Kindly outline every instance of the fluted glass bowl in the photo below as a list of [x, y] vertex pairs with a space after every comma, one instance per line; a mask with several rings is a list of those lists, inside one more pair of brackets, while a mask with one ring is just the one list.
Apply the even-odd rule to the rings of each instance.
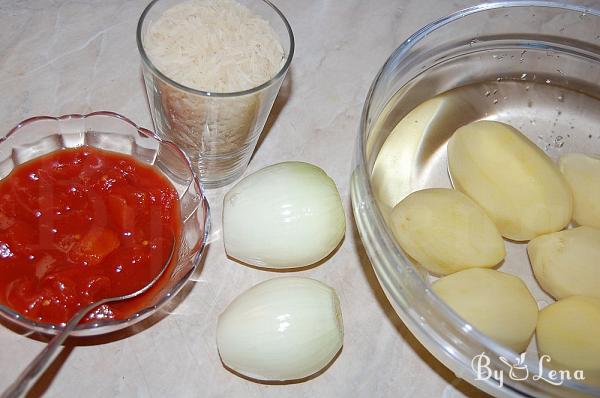
[[[199, 182], [185, 153], [171, 142], [163, 140], [150, 131], [139, 127], [124, 116], [110, 112], [95, 112], [85, 115], [68, 115], [57, 117], [41, 116], [28, 119], [20, 123], [0, 140], [0, 179], [4, 178], [18, 165], [43, 155], [65, 148], [71, 148], [84, 145], [129, 155], [141, 162], [151, 165], [168, 178], [179, 194], [182, 229], [180, 241], [176, 242], [176, 251], [169, 267], [156, 285], [143, 294], [145, 306], [121, 320], [94, 321], [80, 324], [72, 334], [76, 336], [86, 336], [104, 334], [128, 327], [150, 316], [160, 307], [175, 296], [191, 276], [199, 262], [206, 243], [210, 224], [209, 207]], [[31, 321], [6, 306], [0, 305], [0, 316], [29, 330], [50, 334], [55, 334], [61, 327], [56, 325]]]
[[[575, 380], [564, 380], [557, 386], [543, 380], [549, 378], [548, 368], [540, 367], [534, 338], [522, 363], [517, 363], [517, 354], [486, 337], [461, 318], [435, 295], [430, 288], [433, 277], [413, 265], [395, 241], [385, 220], [393, 206], [411, 192], [428, 187], [452, 187], [447, 170], [446, 143], [457, 127], [482, 118], [506, 122], [518, 128], [554, 160], [568, 152], [600, 153], [600, 54], [600, 11], [565, 3], [542, 1], [510, 1], [482, 4], [463, 10], [423, 27], [393, 52], [378, 74], [369, 91], [362, 114], [351, 184], [354, 215], [361, 238], [381, 285], [395, 310], [417, 339], [439, 360], [457, 375], [494, 396], [576, 397], [583, 396], [600, 396], [600, 390]], [[418, 105], [442, 93], [453, 99], [441, 101], [434, 118], [420, 134], [414, 131], [402, 138], [393, 159], [387, 159], [394, 167], [381, 175], [374, 173], [376, 160], [386, 140], [400, 120]], [[527, 259], [526, 244], [506, 241], [507, 257], [499, 270], [517, 275], [523, 279], [542, 308], [553, 301], [536, 283]], [[477, 357], [484, 352], [489, 362], [480, 356], [483, 373], [476, 373]], [[512, 369], [501, 358], [515, 365]]]

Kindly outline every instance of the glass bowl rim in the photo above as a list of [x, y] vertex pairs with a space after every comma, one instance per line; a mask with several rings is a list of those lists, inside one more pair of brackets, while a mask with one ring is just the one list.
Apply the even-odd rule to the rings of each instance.
[[252, 94], [260, 91], [270, 86], [283, 77], [287, 73], [293, 57], [295, 49], [295, 41], [292, 29], [284, 14], [272, 3], [268, 0], [256, 0], [269, 6], [282, 20], [289, 36], [290, 48], [284, 64], [275, 75], [268, 80], [255, 87], [245, 90], [229, 92], [213, 92], [192, 88], [177, 82], [167, 76], [154, 65], [144, 48], [142, 36], [142, 28], [147, 15], [156, 3], [162, 0], [152, 0], [144, 10], [139, 19], [136, 31], [136, 43], [143, 62], [146, 66], [162, 80], [174, 87], [191, 94], [204, 97], [227, 98], [242, 96]]
[[[540, 7], [545, 8], [552, 8], [592, 15], [600, 18], [600, 8], [596, 8], [551, 0], [509, 0], [477, 4], [449, 14], [425, 25], [412, 34], [405, 40], [391, 53], [377, 73], [366, 95], [359, 124], [359, 134], [358, 143], [355, 153], [356, 158], [355, 165], [362, 173], [358, 173], [360, 178], [367, 178], [362, 181], [368, 200], [375, 199], [368, 171], [366, 151], [366, 135], [372, 99], [376, 88], [380, 86], [382, 79], [389, 74], [395, 63], [402, 62], [413, 47], [433, 32], [455, 21], [480, 12], [512, 8]], [[408, 278], [427, 294], [432, 296], [432, 300], [445, 309], [446, 320], [460, 326], [479, 341], [494, 354], [508, 358], [512, 358], [515, 353], [473, 327], [463, 319], [436, 295], [421, 277], [413, 269]], [[390, 300], [395, 311], [401, 318], [408, 317], [412, 325], [407, 325], [414, 335], [413, 328], [417, 328], [420, 335], [425, 337], [452, 358], [453, 362], [462, 367], [464, 363], [451, 354], [448, 348], [444, 346], [445, 339], [440, 340], [439, 336], [431, 336], [428, 328], [423, 326], [416, 313], [399, 308], [404, 306], [397, 301], [393, 294]], [[391, 231], [384, 220], [379, 208], [376, 204], [368, 208], [369, 218], [375, 218], [372, 222], [376, 232], [386, 233], [391, 238]], [[587, 393], [600, 391], [594, 387], [578, 383], [571, 380], [565, 380], [561, 386], [580, 392]], [[376, 265], [371, 262], [377, 273], [383, 272], [387, 279], [397, 271], [387, 270], [385, 266]], [[352, 203], [355, 217], [361, 217], [360, 203], [355, 203], [353, 192]], [[504, 387], [520, 394], [526, 393], [518, 388], [505, 382]], [[387, 295], [391, 294], [379, 276], [377, 281], [383, 288]], [[535, 360], [527, 359], [525, 364], [538, 364]], [[543, 375], [547, 376], [549, 369], [543, 369]], [[429, 352], [434, 353], [428, 346], [422, 343]], [[395, 246], [400, 250], [398, 244], [392, 239]], [[356, 189], [352, 183], [352, 192]], [[359, 227], [362, 241], [362, 232]], [[404, 267], [409, 264], [400, 264]]]
[[[111, 327], [127, 324], [135, 320], [141, 320], [152, 314], [178, 292], [187, 282], [196, 269], [207, 245], [211, 224], [211, 217], [209, 204], [197, 174], [194, 170], [187, 154], [173, 142], [161, 138], [152, 131], [139, 126], [128, 118], [120, 114], [110, 111], [98, 111], [85, 114], [67, 114], [60, 116], [36, 116], [25, 119], [10, 129], [8, 133], [0, 139], [0, 145], [25, 126], [42, 121], [52, 121], [59, 122], [67, 120], [83, 120], [87, 118], [98, 116], [111, 117], [127, 124], [136, 129], [141, 136], [152, 139], [175, 150], [184, 160], [192, 176], [192, 180], [188, 187], [193, 184], [201, 196], [200, 200], [192, 213], [200, 206], [205, 215], [203, 222], [204, 232], [199, 247], [194, 250], [196, 252], [193, 256], [191, 269], [178, 280], [169, 291], [162, 295], [154, 305], [141, 309], [126, 319], [81, 323], [74, 329], [73, 333], [84, 332], [89, 332], [96, 329], [111, 329]], [[0, 304], [0, 315], [12, 323], [36, 332], [48, 334], [56, 334], [62, 329], [61, 325], [33, 321], [23, 316], [9, 307]], [[99, 335], [109, 333], [119, 329], [102, 331], [94, 335]]]

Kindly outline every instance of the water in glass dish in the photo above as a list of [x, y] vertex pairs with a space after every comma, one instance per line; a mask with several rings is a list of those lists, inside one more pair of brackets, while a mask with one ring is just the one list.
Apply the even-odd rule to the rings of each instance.
[[[408, 194], [420, 189], [438, 187], [452, 187], [448, 172], [446, 149], [447, 141], [456, 129], [470, 122], [483, 119], [504, 122], [518, 129], [555, 161], [562, 155], [573, 152], [600, 154], [600, 99], [584, 94], [593, 90], [570, 89], [552, 84], [552, 79], [532, 82], [525, 73], [520, 80], [497, 80], [467, 85], [451, 90], [426, 101], [402, 118], [388, 136], [376, 158], [371, 179], [374, 193], [385, 219], [393, 207]], [[527, 242], [506, 241], [507, 255], [499, 270], [517, 275], [523, 279], [542, 308], [554, 300], [539, 287], [532, 273], [526, 251]], [[395, 96], [386, 107], [386, 120], [393, 119], [394, 109], [399, 109], [393, 101], [399, 102], [401, 96]]]

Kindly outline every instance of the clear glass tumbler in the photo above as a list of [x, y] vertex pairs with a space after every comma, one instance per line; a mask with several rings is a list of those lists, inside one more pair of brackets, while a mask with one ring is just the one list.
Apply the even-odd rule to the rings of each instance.
[[137, 30], [137, 44], [142, 60], [142, 69], [155, 130], [161, 137], [171, 140], [185, 150], [197, 172], [204, 187], [214, 188], [226, 185], [235, 180], [245, 171], [292, 59], [294, 50], [294, 37], [290, 26], [283, 14], [267, 0], [236, 0], [241, 4], [270, 23], [280, 42], [284, 52], [284, 60], [278, 73], [268, 81], [256, 87], [244, 91], [223, 93], [203, 91], [184, 86], [164, 75], [150, 60], [144, 48], [144, 39], [149, 27], [168, 9], [187, 0], [154, 0], [149, 4], [140, 17]]

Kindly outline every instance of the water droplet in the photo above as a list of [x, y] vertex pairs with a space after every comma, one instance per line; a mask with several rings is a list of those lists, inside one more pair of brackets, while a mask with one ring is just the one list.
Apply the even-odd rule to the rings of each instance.
[[550, 78], [549, 80], [548, 78], [545, 82], [546, 84], [550, 84], [551, 82]]
[[501, 81], [503, 79], [501, 77], [497, 77], [496, 79], [497, 81]]
[[558, 101], [560, 102], [564, 102], [564, 95], [562, 92], [557, 98]]
[[486, 97], [490, 95], [491, 93], [489, 90], [484, 93], [484, 94]]
[[520, 78], [522, 80], [526, 80], [527, 76], [527, 73], [523, 73]]
[[494, 99], [493, 102], [493, 104], [497, 104], [498, 103], [498, 99]]
[[524, 61], [524, 55], [526, 54], [527, 50], [522, 50], [520, 56], [520, 63], [523, 63]]
[[525, 88], [526, 91], [529, 91], [530, 87], [528, 84]]

